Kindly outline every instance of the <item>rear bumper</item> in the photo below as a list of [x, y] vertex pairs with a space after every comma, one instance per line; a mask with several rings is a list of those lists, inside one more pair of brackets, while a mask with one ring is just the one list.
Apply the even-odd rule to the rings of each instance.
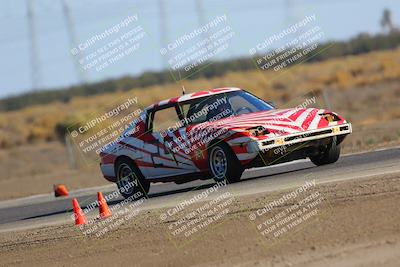
[[269, 150], [273, 148], [285, 146], [289, 146], [294, 144], [317, 140], [335, 136], [351, 134], [352, 128], [351, 123], [343, 123], [345, 124], [331, 126], [320, 129], [302, 132], [301, 133], [291, 134], [283, 136], [279, 136], [265, 140], [254, 142], [253, 141], [248, 149], [252, 152], [256, 152]]

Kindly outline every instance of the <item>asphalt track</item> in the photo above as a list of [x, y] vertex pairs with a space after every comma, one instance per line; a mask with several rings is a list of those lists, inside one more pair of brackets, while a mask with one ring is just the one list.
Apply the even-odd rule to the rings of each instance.
[[[273, 191], [300, 186], [306, 181], [315, 180], [317, 184], [360, 178], [367, 178], [372, 176], [395, 173], [400, 173], [400, 148], [393, 148], [384, 150], [347, 155], [343, 155], [335, 164], [316, 167], [308, 160], [303, 160], [262, 168], [248, 170], [243, 174], [241, 182], [224, 187], [220, 190], [228, 191], [237, 196], [259, 193], [267, 193]], [[72, 224], [71, 199], [76, 197], [83, 208], [96, 200], [96, 192], [101, 190], [105, 196], [117, 189], [114, 185], [86, 189], [70, 192], [70, 196], [62, 198], [55, 198], [52, 194], [40, 195], [19, 199], [0, 202], [0, 232], [11, 231], [61, 224], [68, 222]], [[203, 190], [214, 185], [212, 180], [196, 181], [180, 185], [172, 183], [158, 184], [152, 184], [149, 194], [150, 199], [145, 201], [141, 208], [145, 210], [163, 207], [172, 207], [184, 199], [197, 194]], [[109, 201], [110, 208], [122, 201], [122, 196]], [[98, 211], [94, 210], [88, 214], [89, 218], [97, 215]]]

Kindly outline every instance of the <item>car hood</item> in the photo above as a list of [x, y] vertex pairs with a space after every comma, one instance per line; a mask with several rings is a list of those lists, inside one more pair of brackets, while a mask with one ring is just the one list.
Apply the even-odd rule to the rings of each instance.
[[326, 127], [335, 124], [340, 124], [346, 121], [344, 119], [335, 113], [339, 120], [333, 122], [329, 122], [321, 116], [321, 114], [328, 113], [333, 113], [328, 110], [312, 108], [293, 108], [291, 109], [277, 109], [240, 115], [205, 123], [199, 127], [209, 127], [221, 129], [222, 128], [235, 131], [247, 131], [251, 128], [261, 126], [268, 130], [268, 135], [283, 135], [313, 130]]

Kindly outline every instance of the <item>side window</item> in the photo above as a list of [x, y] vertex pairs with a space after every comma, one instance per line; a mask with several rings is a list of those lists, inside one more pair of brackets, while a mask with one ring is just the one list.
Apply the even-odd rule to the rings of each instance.
[[174, 106], [172, 107], [171, 107], [156, 111], [154, 114], [152, 125], [153, 132], [164, 132], [168, 130], [168, 129], [172, 129], [173, 130], [179, 128], [181, 125], [178, 115]]
[[197, 124], [205, 122], [211, 120], [209, 119], [214, 119], [219, 116], [220, 118], [229, 116], [232, 112], [231, 113], [232, 109], [231, 104], [227, 103], [227, 99], [225, 95], [223, 95], [214, 97], [214, 96], [198, 99], [190, 103], [185, 103], [181, 105], [183, 112], [184, 118], [185, 116], [187, 124]]
[[183, 109], [184, 109], [186, 115], [185, 116], [186, 119], [188, 124], [197, 124], [206, 121], [206, 117], [208, 112], [207, 109], [207, 105], [204, 103], [199, 102], [201, 103], [193, 103], [189, 105], [189, 104], [184, 105]]
[[246, 113], [253, 112], [257, 111], [257, 108], [247, 100], [240, 96], [234, 96], [229, 99], [229, 101], [234, 111], [237, 112], [238, 110], [240, 111], [238, 115]]

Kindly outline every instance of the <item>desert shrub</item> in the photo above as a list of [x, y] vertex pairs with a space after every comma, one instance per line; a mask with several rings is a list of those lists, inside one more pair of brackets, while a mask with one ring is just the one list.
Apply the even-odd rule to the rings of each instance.
[[55, 136], [60, 142], [65, 143], [65, 135], [69, 134], [72, 131], [76, 130], [80, 127], [82, 126], [78, 117], [68, 117], [63, 120], [56, 123], [54, 127], [54, 132]]

